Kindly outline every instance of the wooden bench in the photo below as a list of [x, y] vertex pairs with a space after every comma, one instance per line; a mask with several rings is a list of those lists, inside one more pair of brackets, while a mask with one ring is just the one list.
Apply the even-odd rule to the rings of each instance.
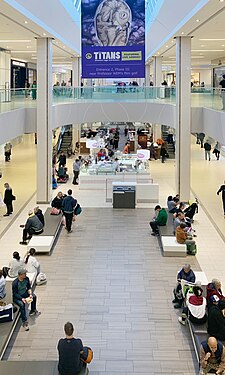
[[176, 241], [176, 237], [168, 236], [162, 236], [161, 239], [162, 246], [163, 256], [168, 257], [186, 257], [187, 255], [186, 245], [184, 244], [180, 244]]
[[27, 246], [27, 250], [28, 252], [31, 248], [35, 248], [36, 252], [41, 253], [48, 253], [50, 254], [52, 249], [53, 249], [55, 242], [56, 239], [61, 227], [62, 223], [62, 215], [52, 215], [50, 214], [51, 210], [51, 207], [48, 207], [44, 215], [45, 223], [45, 224], [43, 233], [41, 235], [33, 236], [29, 242]]
[[[8, 375], [30, 375], [31, 373], [34, 375], [58, 375], [58, 361], [4, 361], [0, 361], [0, 373], [3, 375], [7, 374]], [[87, 368], [85, 368], [78, 374], [81, 375], [85, 375], [89, 372], [87, 372]]]

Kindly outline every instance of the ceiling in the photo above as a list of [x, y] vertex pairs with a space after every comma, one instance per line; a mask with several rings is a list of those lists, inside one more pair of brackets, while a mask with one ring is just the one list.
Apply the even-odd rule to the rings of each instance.
[[[177, 35], [187, 35], [192, 36], [192, 66], [207, 68], [211, 66], [212, 60], [219, 59], [225, 62], [225, 1], [217, 0], [209, 0], [207, 4], [171, 38], [165, 42], [163, 46], [156, 52], [156, 56], [163, 56], [163, 64], [175, 69], [175, 59], [176, 55], [175, 46], [176, 43], [174, 37]], [[0, 0], [0, 47], [11, 51], [12, 58], [26, 61], [36, 63], [36, 38], [46, 36], [53, 38], [53, 64], [59, 64], [65, 67], [71, 68], [71, 59], [78, 54], [58, 38], [56, 38], [45, 29], [26, 17], [21, 13], [11, 7], [2, 0]]]
[[169, 65], [175, 69], [176, 50], [175, 46], [176, 42], [174, 38], [178, 35], [182, 36], [192, 36], [192, 66], [196, 67], [207, 68], [211, 67], [213, 65], [218, 65], [217, 61], [212, 65], [212, 60], [220, 60], [225, 63], [225, 1], [215, 0], [210, 0], [208, 4], [205, 6], [189, 21], [171, 38], [156, 52], [156, 56], [163, 56], [162, 60], [165, 65]]
[[13, 59], [23, 60], [27, 62], [31, 62], [36, 63], [36, 38], [41, 37], [49, 37], [53, 38], [53, 64], [60, 64], [71, 67], [71, 63], [72, 57], [78, 56], [76, 52], [44, 29], [12, 8], [8, 6], [1, 0], [0, 1], [0, 47], [10, 51]]

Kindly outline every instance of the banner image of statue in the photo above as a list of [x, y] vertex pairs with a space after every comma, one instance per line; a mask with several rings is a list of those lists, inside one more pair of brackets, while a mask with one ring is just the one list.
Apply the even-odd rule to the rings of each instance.
[[82, 76], [85, 78], [111, 78], [115, 77], [126, 78], [131, 78], [144, 77], [145, 41], [145, 0], [82, 0], [81, 7], [82, 48]]

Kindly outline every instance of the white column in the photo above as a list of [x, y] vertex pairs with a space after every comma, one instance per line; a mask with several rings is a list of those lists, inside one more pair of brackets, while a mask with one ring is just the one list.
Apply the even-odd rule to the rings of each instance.
[[72, 86], [75, 87], [79, 87], [81, 83], [81, 79], [80, 64], [80, 58], [78, 57], [73, 57], [72, 62]]
[[176, 40], [176, 189], [176, 193], [180, 194], [181, 201], [188, 201], [190, 198], [190, 142], [191, 138], [190, 131], [191, 130], [190, 123], [190, 100], [191, 98], [190, 93], [191, 71], [191, 37], [177, 37]]
[[73, 147], [73, 151], [75, 148], [76, 142], [79, 142], [80, 140], [80, 124], [73, 124], [72, 131], [73, 140], [72, 138]]
[[153, 83], [155, 87], [159, 87], [161, 85], [162, 81], [162, 57], [160, 56], [153, 56]]
[[37, 41], [37, 203], [49, 203], [51, 198], [52, 172], [52, 40], [48, 38], [38, 38]]
[[145, 86], [148, 86], [146, 87], [150, 86], [150, 64], [145, 64]]
[[156, 139], [161, 139], [162, 137], [161, 124], [153, 124], [153, 139], [155, 143], [158, 140]]

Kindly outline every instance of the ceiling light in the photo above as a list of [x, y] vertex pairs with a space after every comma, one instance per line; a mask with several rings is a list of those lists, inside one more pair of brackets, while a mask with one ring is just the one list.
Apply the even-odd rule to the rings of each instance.
[[168, 45], [166, 45], [166, 48], [168, 48]]
[[43, 32], [43, 36], [46, 36], [48, 34], [44, 33]]
[[172, 40], [171, 43], [174, 43], [174, 40]]
[[23, 22], [26, 24], [28, 24], [28, 21], [26, 20]]
[[12, 42], [21, 43], [28, 43], [32, 41], [30, 40], [0, 40], [1, 43], [14, 43]]
[[216, 50], [217, 49], [213, 50], [215, 49], [208, 50], [210, 49], [207, 50], [203, 49], [205, 50], [199, 49], [194, 49], [191, 51], [198, 52], [202, 52], [200, 51], [207, 52], [224, 52], [224, 49], [220, 49]]
[[225, 41], [224, 37], [223, 39], [218, 39], [214, 38], [216, 39], [198, 39], [201, 41]]
[[219, 2], [224, 2], [224, 0], [219, 0]]
[[24, 51], [22, 51], [14, 50], [10, 52], [15, 53], [34, 53], [37, 51], [26, 51], [28, 50]]
[[196, 22], [200, 22], [200, 19], [196, 19]]
[[184, 32], [181, 32], [181, 35], [184, 35]]
[[203, 44], [201, 45], [200, 46], [200, 47], [204, 47], [207, 46]]

